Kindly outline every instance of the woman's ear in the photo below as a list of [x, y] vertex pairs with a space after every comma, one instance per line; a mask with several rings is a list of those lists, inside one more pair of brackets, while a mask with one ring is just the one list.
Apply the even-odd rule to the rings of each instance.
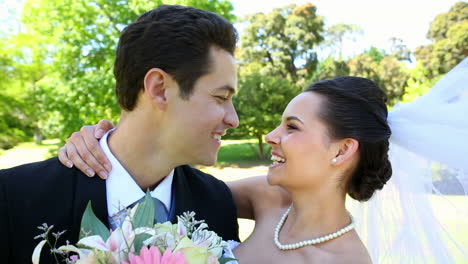
[[151, 68], [146, 74], [144, 80], [144, 91], [147, 95], [149, 99], [161, 109], [165, 109], [167, 106], [167, 98], [166, 91], [168, 86], [172, 81], [171, 77], [164, 71], [158, 68]]
[[335, 143], [338, 144], [338, 147], [334, 157], [331, 159], [331, 163], [335, 165], [338, 165], [350, 160], [354, 157], [354, 154], [358, 152], [359, 146], [359, 142], [355, 139], [351, 138], [347, 138]]

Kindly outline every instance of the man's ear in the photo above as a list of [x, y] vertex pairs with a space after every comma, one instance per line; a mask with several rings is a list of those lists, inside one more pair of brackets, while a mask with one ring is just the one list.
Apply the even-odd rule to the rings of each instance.
[[173, 80], [166, 72], [158, 68], [151, 68], [146, 74], [144, 80], [144, 90], [150, 100], [157, 106], [162, 109], [165, 109], [167, 106], [167, 88]]
[[338, 143], [338, 148], [334, 157], [332, 157], [331, 162], [332, 164], [337, 165], [338, 165], [350, 160], [358, 150], [359, 148], [359, 143], [356, 139], [350, 138], [345, 138], [347, 139], [343, 139], [336, 143], [337, 145]]

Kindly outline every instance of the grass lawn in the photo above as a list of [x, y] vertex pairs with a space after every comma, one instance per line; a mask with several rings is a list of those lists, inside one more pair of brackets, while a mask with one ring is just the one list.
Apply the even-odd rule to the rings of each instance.
[[[236, 180], [254, 176], [266, 175], [268, 169], [266, 165], [270, 163], [269, 161], [260, 161], [258, 160], [249, 143], [255, 143], [255, 140], [236, 140], [230, 141], [223, 141], [223, 145], [219, 152], [218, 163], [212, 167], [196, 166], [200, 169], [215, 176], [221, 180], [228, 181]], [[435, 211], [442, 221], [442, 223], [458, 242], [468, 251], [468, 206], [466, 197], [456, 196], [449, 197], [449, 201], [465, 211], [456, 211], [451, 208], [439, 197], [433, 196], [431, 201], [435, 209]], [[56, 154], [59, 144], [58, 140], [50, 140], [39, 146], [32, 143], [23, 143], [12, 149], [4, 151], [0, 151], [0, 169], [6, 168], [30, 162], [39, 161]], [[242, 219], [239, 219], [240, 229], [240, 236], [242, 240], [246, 239], [254, 228], [254, 221]], [[468, 263], [468, 260], [462, 254], [456, 254], [457, 259], [455, 263]]]
[[43, 160], [51, 157], [57, 155], [57, 150], [61, 145], [58, 139], [54, 139], [52, 140], [44, 140], [42, 144], [38, 145], [32, 142], [21, 143], [15, 147], [11, 149], [7, 150], [0, 150], [0, 169], [3, 169], [12, 167], [27, 163], [29, 163]]
[[254, 166], [262, 165], [266, 165], [270, 163], [269, 160], [260, 161], [252, 148], [257, 148], [257, 141], [252, 139], [253, 140], [223, 140], [221, 149], [219, 150], [217, 164], [216, 162], [215, 167], [233, 167], [248, 168]]

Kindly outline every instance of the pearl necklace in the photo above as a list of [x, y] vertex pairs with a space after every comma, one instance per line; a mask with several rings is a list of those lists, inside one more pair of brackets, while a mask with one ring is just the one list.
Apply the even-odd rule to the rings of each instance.
[[297, 249], [302, 247], [316, 244], [325, 242], [341, 236], [346, 233], [350, 231], [354, 228], [354, 221], [352, 216], [348, 211], [351, 221], [351, 223], [347, 226], [333, 233], [313, 239], [307, 240], [292, 244], [288, 244], [284, 245], [280, 243], [279, 238], [279, 233], [292, 207], [292, 204], [283, 215], [278, 224], [275, 230], [274, 235], [274, 241], [277, 247], [281, 250], [292, 250]]

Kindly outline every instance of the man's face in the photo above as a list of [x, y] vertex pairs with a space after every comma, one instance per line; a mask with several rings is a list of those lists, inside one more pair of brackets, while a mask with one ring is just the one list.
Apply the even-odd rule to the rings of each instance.
[[237, 127], [239, 123], [238, 117], [233, 105], [232, 99], [237, 85], [237, 77], [234, 57], [226, 51], [218, 48], [211, 48], [210, 52], [211, 62], [210, 72], [202, 76], [195, 82], [193, 92], [187, 100], [182, 99], [180, 96], [174, 97], [168, 108], [169, 119], [166, 127], [169, 131], [170, 142], [173, 142], [173, 153], [176, 153], [177, 159], [186, 164], [192, 164], [213, 165], [216, 161], [218, 151], [221, 145], [221, 137], [226, 133], [227, 129]]

